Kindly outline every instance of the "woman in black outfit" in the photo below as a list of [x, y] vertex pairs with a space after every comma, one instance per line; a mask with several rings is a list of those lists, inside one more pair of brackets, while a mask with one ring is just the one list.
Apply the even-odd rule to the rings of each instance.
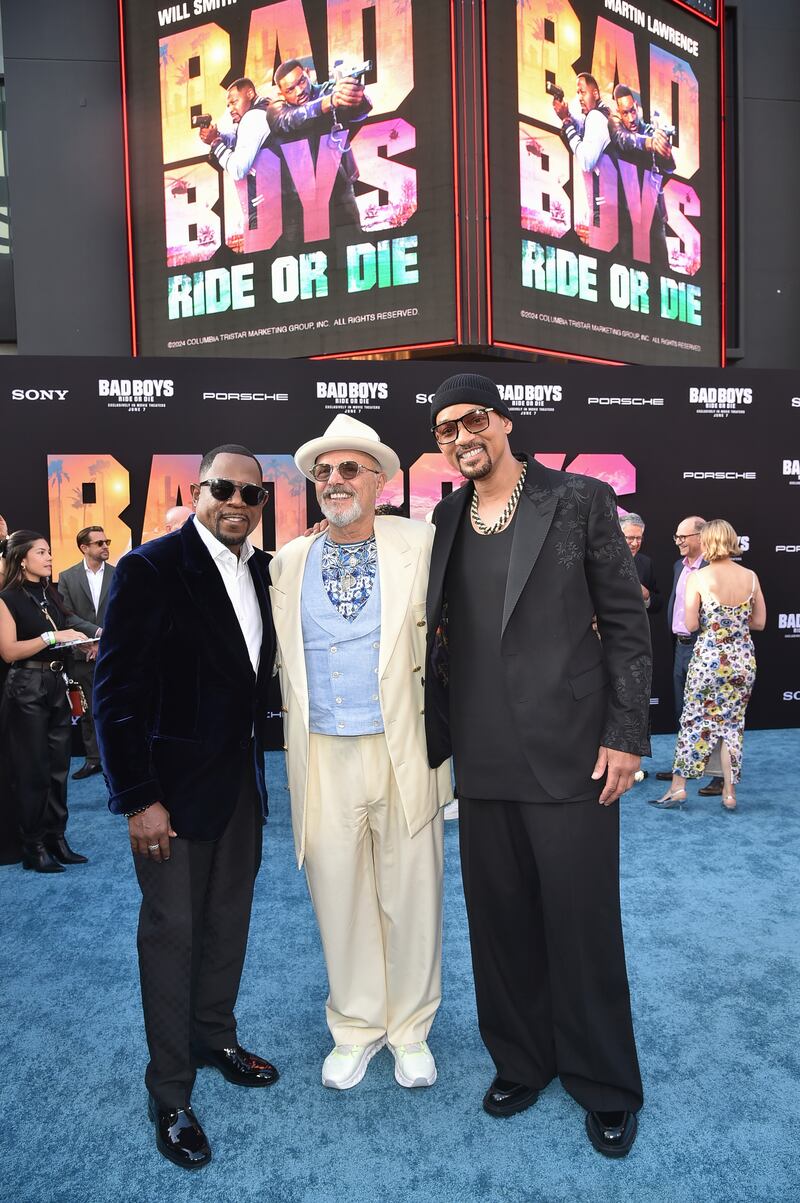
[[0, 656], [10, 666], [3, 693], [3, 732], [11, 768], [23, 853], [23, 867], [41, 872], [62, 872], [64, 864], [85, 863], [86, 859], [70, 849], [65, 837], [67, 817], [66, 792], [71, 749], [71, 724], [64, 672], [69, 651], [57, 649], [62, 643], [87, 637], [68, 625], [68, 616], [57, 593], [50, 583], [52, 561], [48, 541], [35, 531], [15, 531], [5, 541], [5, 577], [0, 598]]

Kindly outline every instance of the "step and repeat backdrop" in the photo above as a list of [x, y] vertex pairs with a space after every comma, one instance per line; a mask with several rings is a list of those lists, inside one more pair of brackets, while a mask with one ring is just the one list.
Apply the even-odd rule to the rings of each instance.
[[[442, 494], [461, 483], [447, 467], [430, 434], [429, 398], [443, 378], [470, 365], [433, 361], [408, 363], [328, 361], [6, 358], [0, 394], [3, 415], [4, 470], [0, 479], [0, 511], [11, 528], [38, 528], [51, 539], [56, 574], [79, 559], [74, 535], [85, 525], [100, 524], [112, 540], [112, 563], [133, 546], [164, 534], [166, 510], [188, 501], [203, 451], [224, 442], [243, 442], [258, 455], [271, 494], [256, 541], [270, 551], [302, 533], [318, 516], [313, 490], [293, 465], [293, 452], [302, 442], [323, 432], [337, 413], [348, 412], [375, 427], [397, 451], [403, 467], [382, 496], [412, 518], [425, 519]], [[666, 603], [676, 555], [672, 537], [679, 521], [689, 515], [728, 518], [742, 538], [743, 562], [759, 574], [767, 598], [768, 628], [756, 637], [759, 675], [747, 721], [754, 727], [800, 726], [800, 377], [796, 373], [480, 363], [471, 366], [495, 379], [514, 414], [513, 447], [530, 452], [547, 465], [602, 478], [615, 488], [621, 512], [638, 511], [646, 522], [643, 551], [653, 559]], [[671, 643], [663, 610], [651, 619], [656, 664], [652, 712], [655, 732], [675, 729], [671, 693]]]

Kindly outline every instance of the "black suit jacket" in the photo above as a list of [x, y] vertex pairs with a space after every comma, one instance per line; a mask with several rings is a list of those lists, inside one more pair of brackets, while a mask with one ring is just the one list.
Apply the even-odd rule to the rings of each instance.
[[57, 587], [67, 609], [83, 621], [82, 626], [76, 629], [84, 629], [86, 634], [90, 633], [87, 624], [92, 627], [91, 636], [99, 626], [103, 628], [108, 599], [115, 569], [113, 565], [106, 563], [103, 574], [99, 603], [95, 611], [83, 559], [81, 561], [60, 573]]
[[[552, 797], [565, 799], [585, 793], [600, 745], [638, 754], [649, 754], [648, 720], [651, 674], [650, 628], [632, 558], [619, 525], [615, 495], [609, 486], [591, 478], [549, 470], [526, 456], [527, 474], [516, 517], [503, 613], [501, 643], [502, 675], [525, 755], [542, 785]], [[426, 727], [430, 763], [437, 767], [451, 752], [447, 690], [446, 614], [443, 609], [446, 568], [458, 528], [471, 500], [474, 486], [467, 484], [443, 500], [434, 511], [436, 530], [430, 572], [428, 600], [428, 661], [426, 675]], [[591, 629], [595, 613], [601, 640]]]
[[646, 607], [649, 619], [660, 612], [663, 607], [663, 597], [656, 582], [655, 571], [652, 559], [642, 552], [638, 552], [633, 557], [636, 570], [640, 583], [648, 589], [650, 596], [650, 605]]
[[255, 728], [255, 763], [257, 784], [265, 815], [268, 803], [263, 770], [263, 727], [275, 648], [268, 589], [268, 556], [257, 549], [248, 562], [262, 614], [263, 632], [258, 675], [253, 671], [241, 629], [215, 563], [190, 520], [180, 530], [140, 546], [120, 560], [113, 582], [95, 675], [94, 715], [112, 813], [126, 813], [157, 801], [164, 803], [178, 836], [202, 841], [220, 836], [234, 808]]

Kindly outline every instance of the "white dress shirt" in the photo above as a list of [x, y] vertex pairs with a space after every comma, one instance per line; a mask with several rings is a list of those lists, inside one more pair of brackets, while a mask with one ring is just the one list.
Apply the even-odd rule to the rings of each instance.
[[96, 616], [99, 607], [105, 567], [105, 562], [101, 562], [99, 569], [95, 572], [90, 568], [86, 560], [84, 560], [84, 565], [94, 608]]
[[253, 547], [247, 539], [240, 549], [240, 557], [220, 542], [194, 515], [193, 520], [195, 529], [212, 557], [221, 577], [243, 635], [254, 673], [258, 672], [263, 631], [263, 622], [253, 579], [247, 564], [254, 552]]

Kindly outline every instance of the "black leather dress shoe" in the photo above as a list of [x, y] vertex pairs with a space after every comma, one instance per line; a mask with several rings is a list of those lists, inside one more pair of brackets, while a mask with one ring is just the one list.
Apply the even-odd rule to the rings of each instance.
[[219, 1050], [207, 1049], [196, 1051], [194, 1059], [197, 1066], [210, 1066], [219, 1070], [228, 1081], [236, 1085], [251, 1087], [270, 1086], [279, 1079], [279, 1072], [271, 1063], [245, 1050], [238, 1044], [233, 1047]]
[[723, 792], [723, 779], [718, 777], [713, 777], [708, 785], [701, 787], [698, 791], [699, 796], [706, 797], [720, 796]]
[[58, 861], [63, 865], [83, 864], [88, 863], [88, 858], [73, 851], [68, 844], [65, 837], [62, 836], [57, 838], [45, 841], [45, 847], [52, 857]]
[[72, 775], [72, 780], [80, 780], [101, 772], [102, 768], [100, 761], [87, 759]]
[[538, 1099], [538, 1091], [523, 1084], [516, 1083], [495, 1076], [483, 1099], [483, 1109], [491, 1115], [497, 1117], [507, 1117], [522, 1111], [533, 1105]]
[[33, 845], [24, 846], [22, 860], [23, 868], [42, 873], [58, 873], [64, 871], [63, 867], [47, 850], [41, 842]]
[[671, 769], [667, 771], [660, 771], [655, 774], [657, 780], [667, 781], [671, 781], [673, 777], [673, 773]]
[[586, 1117], [586, 1130], [591, 1143], [595, 1149], [606, 1156], [613, 1158], [621, 1158], [628, 1154], [636, 1138], [638, 1127], [637, 1117], [633, 1112], [625, 1111], [610, 1112], [596, 1111], [588, 1111]]
[[151, 1095], [148, 1104], [148, 1113], [151, 1120], [155, 1125], [157, 1148], [162, 1155], [175, 1164], [186, 1169], [199, 1169], [211, 1161], [212, 1153], [204, 1132], [191, 1108], [172, 1110], [160, 1110]]

